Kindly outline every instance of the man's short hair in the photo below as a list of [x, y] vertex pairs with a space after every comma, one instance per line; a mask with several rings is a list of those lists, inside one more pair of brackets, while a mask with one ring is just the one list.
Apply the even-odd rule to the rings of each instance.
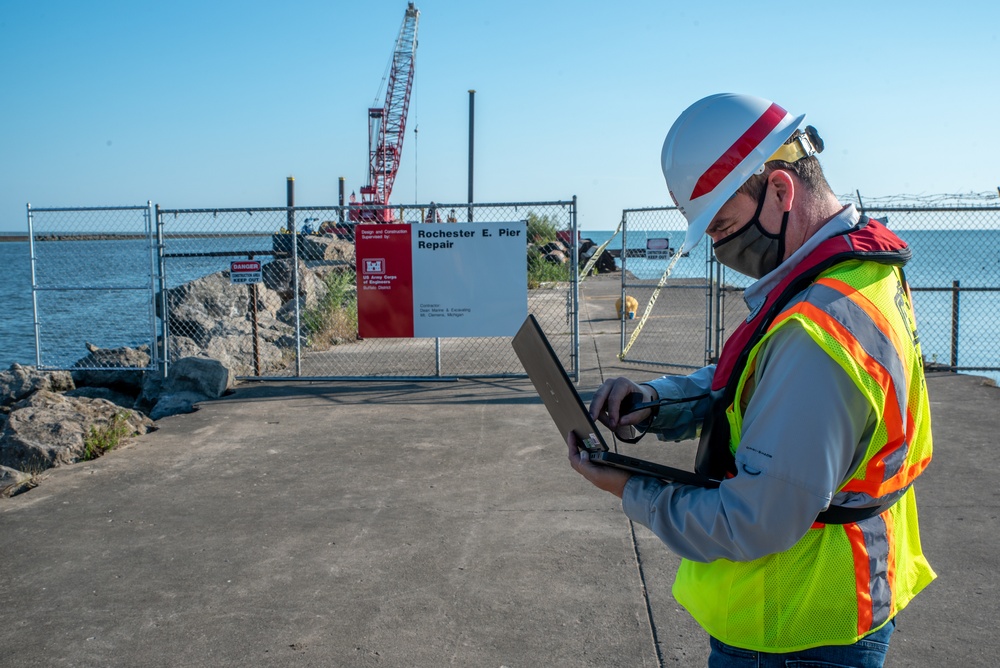
[[780, 169], [794, 174], [810, 193], [816, 194], [828, 191], [832, 192], [818, 159], [816, 156], [810, 156], [791, 163], [783, 161], [771, 161], [766, 163], [764, 172], [750, 177], [736, 192], [748, 196], [755, 201], [759, 200], [763, 193], [767, 179], [772, 172]]

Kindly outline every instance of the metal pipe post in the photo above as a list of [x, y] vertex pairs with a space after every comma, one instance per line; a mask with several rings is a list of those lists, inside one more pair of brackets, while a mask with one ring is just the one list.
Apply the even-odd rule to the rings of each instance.
[[[291, 250], [291, 265], [294, 308], [295, 341], [296, 357], [295, 361], [296, 373], [296, 377], [301, 377], [301, 359], [302, 355], [301, 340], [301, 310], [302, 300], [300, 299], [299, 252], [298, 234], [292, 231], [291, 238], [292, 243]], [[294, 211], [290, 202], [288, 212], [289, 218], [294, 218]]]
[[149, 254], [149, 298], [151, 302], [149, 306], [149, 317], [151, 345], [151, 358], [150, 367], [159, 369], [159, 352], [157, 342], [155, 297], [156, 291], [155, 279], [156, 273], [155, 241], [153, 224], [154, 218], [154, 213], [151, 201], [147, 201], [144, 217], [146, 237]]
[[572, 345], [573, 369], [574, 382], [580, 383], [580, 357], [579, 284], [578, 261], [578, 239], [577, 196], [573, 195], [570, 213], [571, 221], [572, 245], [573, 251], [571, 261], [571, 268], [573, 272], [572, 285], [573, 337]]
[[32, 292], [32, 303], [35, 339], [36, 367], [41, 367], [40, 339], [40, 324], [38, 314], [36, 269], [36, 260], [34, 240], [33, 219], [30, 202], [26, 204], [27, 216], [31, 278]]
[[292, 176], [287, 177], [286, 190], [286, 205], [288, 209], [286, 228], [290, 233], [295, 234], [295, 225], [294, 208], [295, 204], [294, 199], [294, 177]]
[[960, 280], [954, 280], [952, 284], [952, 330], [951, 353], [950, 365], [953, 367], [958, 367], [959, 341], [960, 305]]
[[345, 197], [345, 177], [339, 177], [339, 200], [338, 221], [343, 223], [345, 219], [344, 213]]
[[[259, 333], [258, 324], [257, 287], [257, 283], [251, 283], [248, 287], [251, 304], [252, 322], [252, 348], [254, 375], [260, 377]], [[248, 258], [253, 259], [252, 253]]]
[[473, 208], [471, 205], [474, 200], [474, 130], [475, 108], [475, 89], [469, 89], [469, 138], [468, 161], [468, 201], [469, 205], [467, 215], [467, 221], [472, 223], [473, 217]]
[[156, 238], [158, 262], [158, 272], [160, 303], [160, 339], [162, 348], [161, 369], [161, 374], [164, 379], [168, 378], [169, 352], [168, 299], [166, 285], [166, 270], [162, 212], [158, 203], [155, 211], [156, 229]]
[[[628, 221], [626, 213], [623, 211], [623, 218], [621, 227], [622, 231], [622, 243], [621, 260], [622, 264], [621, 277], [620, 297], [624, 309], [626, 293], [626, 280], [628, 273], [627, 269], [628, 257]], [[619, 316], [620, 340], [620, 353], [625, 351], [626, 341], [626, 324], [623, 318]], [[605, 252], [611, 252], [606, 249]]]

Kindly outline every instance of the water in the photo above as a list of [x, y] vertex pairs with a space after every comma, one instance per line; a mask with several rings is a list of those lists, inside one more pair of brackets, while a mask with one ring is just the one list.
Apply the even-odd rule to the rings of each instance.
[[[149, 343], [154, 325], [148, 287], [152, 270], [145, 240], [53, 242], [36, 242], [38, 285], [47, 287], [68, 286], [89, 288], [70, 292], [40, 291], [38, 295], [43, 366], [69, 365], [85, 355], [84, 341], [106, 348]], [[922, 231], [899, 232], [911, 245], [915, 257], [905, 270], [913, 288], [950, 287], [954, 280], [960, 281], [962, 288], [1000, 286], [1000, 230]], [[0, 368], [6, 368], [13, 362], [36, 364], [29, 250], [28, 242], [0, 242], [0, 264], [5, 279], [0, 283]], [[1000, 330], [1000, 292], [962, 292], [958, 362], [963, 366], [1000, 366], [1000, 354], [996, 344]], [[924, 353], [929, 361], [948, 363], [951, 354], [952, 296], [950, 292], [916, 292], [915, 301]], [[168, 264], [168, 287], [172, 287], [201, 276], [228, 268], [230, 257], [220, 258], [171, 258]], [[708, 246], [703, 242], [687, 257], [676, 258], [671, 278], [703, 278]], [[678, 230], [629, 232], [629, 248], [644, 249], [648, 238], [667, 238], [671, 247], [680, 247], [684, 233]], [[629, 270], [639, 279], [659, 280], [667, 266], [667, 260], [628, 259]], [[204, 239], [171, 239], [171, 253], [203, 250]], [[599, 244], [611, 238], [612, 231], [583, 231], [582, 236]], [[246, 239], [248, 247], [268, 248], [270, 237]], [[733, 272], [727, 272], [727, 281], [743, 287], [750, 282]], [[620, 235], [610, 242], [609, 248], [621, 250]], [[1000, 380], [1000, 373], [983, 373]]]
[[[88, 354], [84, 344], [88, 342], [103, 348], [148, 344], [155, 339], [156, 322], [150, 284], [155, 274], [148, 242], [143, 238], [93, 241], [44, 241], [35, 244], [41, 364], [48, 367], [67, 367]], [[37, 362], [32, 300], [30, 251], [28, 242], [2, 242], [0, 246], [0, 265], [3, 269], [4, 281], [0, 282], [0, 303], [4, 307], [0, 321], [0, 368], [5, 369], [13, 362], [34, 366]], [[167, 286], [171, 287], [228, 268], [233, 257], [169, 258], [167, 265]], [[204, 251], [205, 239], [170, 239], [170, 252], [175, 254]], [[242, 237], [239, 247], [269, 248], [271, 240], [267, 237]]]

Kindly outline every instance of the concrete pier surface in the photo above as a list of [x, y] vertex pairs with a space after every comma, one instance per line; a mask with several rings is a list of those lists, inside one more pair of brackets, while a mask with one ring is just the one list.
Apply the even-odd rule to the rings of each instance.
[[[629, 523], [616, 499], [593, 488], [569, 468], [563, 442], [527, 379], [450, 382], [365, 382], [241, 384], [234, 393], [188, 414], [162, 419], [157, 430], [97, 460], [52, 470], [29, 492], [0, 502], [0, 665], [9, 666], [705, 666], [708, 638], [669, 594], [678, 560], [643, 527]], [[928, 376], [936, 443], [934, 461], [916, 485], [924, 548], [939, 577], [900, 615], [886, 666], [994, 666], [1000, 651], [997, 565], [1000, 560], [1000, 470], [994, 444], [1000, 429], [1000, 389], [974, 376], [937, 373]], [[586, 396], [607, 376], [650, 378], [663, 370], [617, 361], [619, 335], [614, 310], [617, 281], [588, 279], [581, 288], [581, 392]], [[690, 468], [694, 443], [662, 444], [650, 439], [622, 451]]]

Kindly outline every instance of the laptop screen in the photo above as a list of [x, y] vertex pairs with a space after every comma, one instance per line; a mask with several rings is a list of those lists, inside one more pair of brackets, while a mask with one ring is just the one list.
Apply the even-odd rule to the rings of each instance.
[[608, 451], [608, 446], [534, 316], [529, 314], [513, 339], [513, 347], [534, 386], [563, 438], [571, 431], [577, 435], [585, 449], [591, 452]]

